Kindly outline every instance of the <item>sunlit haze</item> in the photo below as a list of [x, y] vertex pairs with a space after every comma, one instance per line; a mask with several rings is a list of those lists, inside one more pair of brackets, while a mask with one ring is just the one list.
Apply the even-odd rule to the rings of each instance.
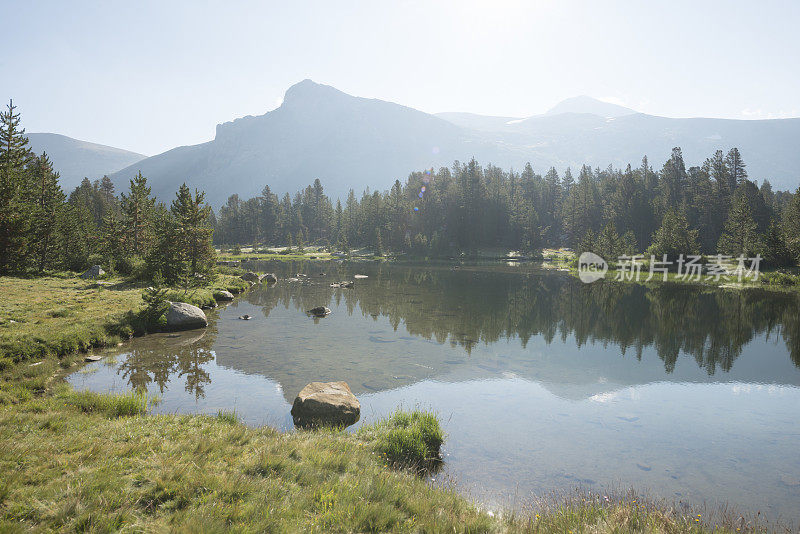
[[428, 112], [457, 111], [518, 117], [542, 113], [565, 98], [585, 94], [651, 114], [675, 117], [700, 116], [745, 119], [799, 117], [799, 2], [588, 2], [302, 2], [138, 2], [2, 2], [3, 31], [0, 36], [0, 99], [17, 102], [28, 132], [52, 132], [152, 155], [174, 147], [212, 140], [216, 124], [246, 115], [262, 114], [278, 106], [287, 87], [307, 77], [351, 94], [393, 101]]

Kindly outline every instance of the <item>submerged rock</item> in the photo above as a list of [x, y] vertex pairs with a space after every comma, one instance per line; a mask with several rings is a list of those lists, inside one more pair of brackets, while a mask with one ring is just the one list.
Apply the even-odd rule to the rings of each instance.
[[313, 382], [305, 386], [300, 392], [294, 401], [291, 411], [295, 425], [304, 427], [325, 426], [348, 426], [358, 421], [360, 414], [360, 403], [352, 393], [347, 382]]
[[79, 276], [84, 279], [89, 279], [98, 278], [98, 277], [106, 274], [104, 270], [102, 269], [100, 265], [94, 265], [88, 269]]
[[172, 330], [180, 330], [206, 327], [208, 322], [204, 312], [199, 308], [191, 304], [178, 302], [171, 302], [166, 315], [167, 327]]
[[324, 306], [318, 306], [307, 311], [307, 313], [316, 317], [324, 317], [331, 313], [330, 309]]
[[273, 284], [277, 283], [278, 280], [275, 274], [271, 273], [268, 273], [260, 277], [262, 281], [266, 282], [268, 284]]

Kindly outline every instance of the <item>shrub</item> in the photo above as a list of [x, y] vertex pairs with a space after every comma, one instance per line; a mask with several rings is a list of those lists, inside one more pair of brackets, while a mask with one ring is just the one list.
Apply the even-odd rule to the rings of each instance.
[[145, 278], [147, 268], [144, 260], [138, 256], [134, 255], [121, 258], [117, 261], [115, 266], [118, 273], [140, 281]]

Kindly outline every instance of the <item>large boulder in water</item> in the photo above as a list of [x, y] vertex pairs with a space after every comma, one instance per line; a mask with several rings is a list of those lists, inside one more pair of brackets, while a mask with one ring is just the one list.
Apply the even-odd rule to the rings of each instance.
[[352, 393], [347, 383], [340, 380], [340, 382], [312, 382], [303, 388], [294, 401], [291, 411], [295, 425], [303, 427], [330, 426], [348, 426], [355, 423], [360, 418], [360, 403]]
[[268, 273], [261, 276], [260, 279], [268, 284], [273, 284], [277, 283], [278, 280], [275, 274], [271, 273]]
[[166, 315], [167, 327], [172, 330], [182, 330], [207, 327], [208, 322], [204, 312], [199, 308], [191, 304], [178, 302], [171, 302]]
[[86, 279], [92, 279], [97, 278], [105, 274], [105, 272], [100, 265], [94, 265], [88, 269], [80, 275], [81, 278]]

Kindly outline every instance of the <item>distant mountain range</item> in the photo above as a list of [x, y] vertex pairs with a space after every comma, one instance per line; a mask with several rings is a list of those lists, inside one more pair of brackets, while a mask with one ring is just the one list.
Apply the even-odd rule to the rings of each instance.
[[63, 189], [68, 193], [78, 185], [85, 176], [93, 180], [127, 167], [146, 158], [144, 155], [116, 148], [74, 139], [63, 135], [51, 133], [28, 133], [29, 147], [38, 154], [45, 152], [54, 163], [54, 169], [60, 173], [60, 181]]
[[[267, 184], [277, 193], [294, 192], [319, 177], [331, 197], [345, 197], [350, 187], [359, 194], [365, 188], [385, 190], [397, 179], [403, 181], [411, 171], [451, 165], [454, 160], [467, 161], [473, 156], [482, 163], [520, 169], [528, 160], [539, 173], [553, 166], [560, 171], [586, 163], [596, 167], [638, 165], [645, 154], [657, 170], [676, 146], [682, 147], [686, 165], [699, 165], [716, 151], [739, 147], [752, 179], [769, 179], [776, 189], [796, 189], [800, 183], [800, 118], [775, 120], [679, 119], [653, 116], [584, 96], [567, 99], [545, 114], [524, 118], [483, 116], [465, 113], [430, 114], [386, 101], [351, 96], [332, 87], [305, 80], [289, 88], [280, 107], [263, 115], [243, 117], [217, 126], [215, 138], [203, 144], [179, 147], [149, 158], [121, 151], [132, 159], [126, 168], [108, 166], [76, 173], [96, 178], [107, 172], [121, 188], [139, 170], [150, 179], [154, 193], [166, 201], [182, 182], [206, 191], [208, 200], [216, 209], [232, 192], [246, 198], [256, 194]], [[63, 163], [54, 151], [52, 156], [59, 170], [70, 169], [70, 177], [82, 160], [65, 154]]]

